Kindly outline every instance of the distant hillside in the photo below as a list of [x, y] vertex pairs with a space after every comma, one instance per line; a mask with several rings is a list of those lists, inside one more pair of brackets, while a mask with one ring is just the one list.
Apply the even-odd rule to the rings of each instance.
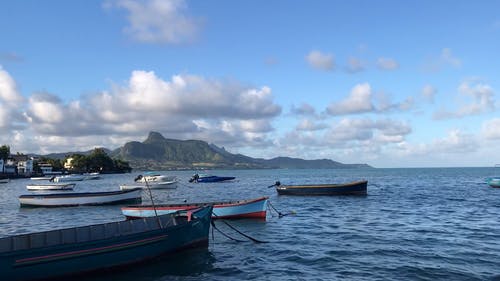
[[200, 140], [178, 140], [165, 138], [159, 133], [155, 132], [151, 132], [145, 141], [141, 142], [134, 141], [126, 143], [125, 145], [111, 152], [110, 156], [114, 158], [118, 158], [129, 162], [134, 169], [154, 170], [177, 169], [212, 169], [219, 168], [232, 169], [255, 168], [365, 168], [370, 166], [363, 164], [344, 164], [327, 159], [315, 160], [307, 160], [285, 157], [274, 158], [269, 160], [252, 158], [241, 154], [233, 154], [228, 152], [224, 149]]
[[[42, 156], [53, 159], [59, 159], [63, 160], [64, 159], [68, 156], [70, 156], [74, 154], [89, 155], [93, 152], [94, 149], [90, 150], [81, 152], [74, 152], [56, 153], [52, 153], [45, 155]], [[111, 154], [111, 150], [105, 148], [101, 148], [109, 155]], [[33, 154], [33, 156], [40, 156], [42, 155]]]

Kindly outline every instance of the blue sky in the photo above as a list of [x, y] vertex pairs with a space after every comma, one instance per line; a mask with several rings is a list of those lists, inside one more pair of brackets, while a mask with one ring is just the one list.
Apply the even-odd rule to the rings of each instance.
[[500, 124], [498, 94], [500, 87], [500, 22], [499, 1], [168, 1], [5, 1], [0, 4], [0, 143], [10, 145], [12, 152], [41, 153], [86, 150], [102, 146], [113, 149], [131, 140], [143, 141], [149, 131], [158, 131], [168, 138], [199, 139], [224, 147], [231, 152], [266, 158], [285, 156], [313, 159], [326, 158], [345, 163], [365, 163], [379, 167], [491, 166], [500, 162], [494, 155], [500, 154]]

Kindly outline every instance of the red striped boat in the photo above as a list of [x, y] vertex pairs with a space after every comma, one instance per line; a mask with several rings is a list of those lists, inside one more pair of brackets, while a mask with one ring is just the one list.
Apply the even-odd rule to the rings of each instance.
[[155, 208], [157, 214], [160, 215], [171, 213], [181, 210], [187, 210], [199, 208], [203, 206], [213, 205], [213, 213], [212, 218], [219, 219], [232, 219], [251, 218], [266, 219], [266, 214], [268, 197], [260, 197], [260, 198], [244, 200], [218, 202], [196, 203], [172, 204], [162, 204], [153, 206], [151, 205], [137, 205], [122, 207], [121, 209], [123, 215], [130, 219], [155, 216]]

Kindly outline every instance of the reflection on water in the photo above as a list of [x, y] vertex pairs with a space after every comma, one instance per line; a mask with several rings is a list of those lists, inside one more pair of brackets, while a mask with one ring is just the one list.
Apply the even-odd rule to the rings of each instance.
[[184, 280], [188, 280], [192, 277], [196, 279], [205, 273], [212, 270], [215, 258], [209, 250], [205, 248], [187, 250], [170, 255], [151, 260], [125, 268], [114, 269], [78, 278], [71, 280], [82, 281], [101, 281], [108, 280], [135, 281], [139, 280], [144, 281], [176, 280], [180, 279]]

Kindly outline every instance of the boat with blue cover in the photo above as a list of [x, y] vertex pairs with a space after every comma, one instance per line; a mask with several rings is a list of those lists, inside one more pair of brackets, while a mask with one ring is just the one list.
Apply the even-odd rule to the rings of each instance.
[[138, 263], [167, 255], [171, 255], [183, 249], [195, 247], [207, 247], [209, 230], [211, 221], [212, 207], [208, 206], [196, 210], [174, 213], [161, 216], [114, 222], [11, 236], [0, 238], [0, 270], [2, 280], [20, 281], [59, 278], [67, 278], [59, 280], [71, 280], [76, 275], [95, 273], [112, 268], [124, 268], [128, 265]]
[[201, 183], [214, 182], [220, 182], [224, 181], [233, 180], [236, 178], [234, 177], [230, 177], [224, 176], [224, 177], [212, 175], [204, 174], [195, 174], [190, 178], [189, 182]]

